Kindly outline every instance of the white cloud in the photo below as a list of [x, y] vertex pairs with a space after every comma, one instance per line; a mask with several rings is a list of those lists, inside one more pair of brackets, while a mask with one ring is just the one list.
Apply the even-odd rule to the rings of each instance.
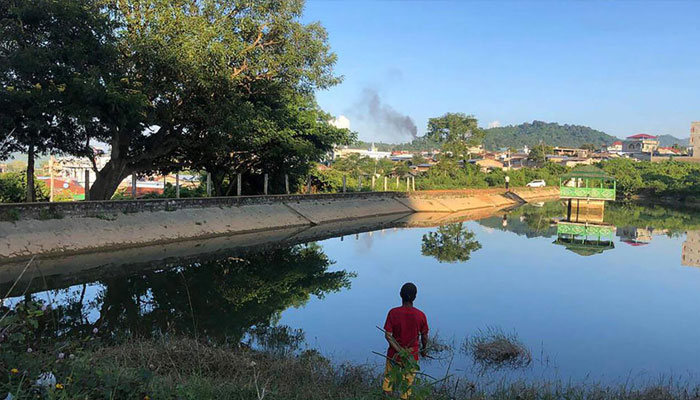
[[496, 120], [496, 121], [491, 122], [488, 124], [488, 128], [493, 128], [500, 127], [501, 125], [500, 121]]
[[350, 121], [347, 117], [343, 115], [339, 115], [339, 116], [335, 118], [330, 121], [330, 124], [336, 127], [336, 128], [345, 129], [350, 129]]

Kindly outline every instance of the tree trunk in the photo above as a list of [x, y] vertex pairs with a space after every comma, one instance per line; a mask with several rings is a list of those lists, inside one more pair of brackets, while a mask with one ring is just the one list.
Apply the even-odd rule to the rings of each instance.
[[101, 170], [97, 172], [95, 181], [92, 185], [89, 192], [91, 200], [107, 200], [111, 199], [121, 182], [134, 171], [128, 167], [128, 163], [126, 160], [116, 159], [112, 158]]
[[28, 159], [26, 176], [27, 186], [27, 190], [26, 201], [31, 203], [36, 201], [35, 190], [34, 176], [35, 164], [35, 148], [33, 144], [30, 144], [28, 148]]

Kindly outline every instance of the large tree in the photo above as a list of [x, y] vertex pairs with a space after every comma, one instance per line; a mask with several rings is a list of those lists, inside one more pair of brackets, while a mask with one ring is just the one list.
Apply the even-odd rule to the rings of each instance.
[[[113, 110], [114, 96], [108, 96], [98, 111], [98, 118], [93, 137], [111, 144], [111, 160], [98, 174], [90, 192], [91, 199], [109, 199], [121, 181], [131, 173], [166, 172], [187, 166], [198, 167], [209, 163], [223, 192], [222, 170], [234, 167], [239, 170], [248, 165], [255, 168], [261, 158], [260, 149], [268, 149], [265, 143], [290, 143], [290, 134], [283, 132], [287, 127], [277, 112], [287, 104], [269, 106], [272, 96], [280, 95], [294, 107], [312, 108], [309, 98], [314, 90], [328, 87], [340, 81], [331, 71], [336, 57], [330, 51], [325, 30], [318, 23], [306, 24], [300, 23], [303, 7], [302, 0], [201, 0], [108, 0], [109, 9], [114, 20], [120, 23], [122, 28], [118, 30], [120, 55], [118, 63], [122, 74], [111, 81], [112, 92], [132, 96], [132, 101], [126, 101], [122, 110]], [[300, 155], [308, 149], [295, 138], [291, 139], [293, 151]], [[268, 106], [275, 110], [275, 116], [266, 117]], [[277, 151], [290, 151], [289, 147], [280, 146]], [[314, 134], [329, 127], [317, 126]], [[310, 118], [307, 114], [292, 118]], [[222, 163], [222, 155], [230, 158]]]
[[289, 175], [290, 190], [295, 190], [296, 177], [307, 174], [315, 161], [320, 161], [337, 143], [348, 143], [352, 136], [349, 130], [336, 128], [329, 123], [331, 117], [319, 109], [312, 95], [279, 85], [270, 85], [269, 89], [263, 93], [248, 96], [231, 105], [230, 111], [222, 113], [221, 125], [215, 125], [211, 119], [199, 129], [193, 130], [192, 139], [183, 148], [178, 157], [180, 164], [192, 169], [205, 170], [211, 173], [214, 190], [217, 195], [229, 195], [233, 193], [236, 173], [247, 173], [245, 193], [262, 192], [262, 174], [269, 174], [271, 192], [280, 193], [284, 191], [284, 175]]
[[484, 131], [478, 127], [477, 119], [473, 116], [462, 113], [447, 113], [442, 116], [429, 119], [427, 128], [426, 137], [431, 140], [441, 144], [443, 151], [451, 153], [455, 157], [462, 159], [466, 158], [470, 155], [469, 148], [481, 144], [484, 136]]
[[0, 3], [0, 158], [8, 156], [11, 152], [22, 151], [28, 155], [27, 180], [27, 201], [34, 201], [34, 161], [37, 154], [68, 152], [74, 154], [87, 154], [89, 149], [85, 130], [80, 128], [80, 120], [88, 117], [83, 114], [87, 97], [87, 88], [92, 87], [101, 75], [95, 71], [113, 56], [110, 46], [111, 22], [100, 13], [94, 0], [7, 0]]

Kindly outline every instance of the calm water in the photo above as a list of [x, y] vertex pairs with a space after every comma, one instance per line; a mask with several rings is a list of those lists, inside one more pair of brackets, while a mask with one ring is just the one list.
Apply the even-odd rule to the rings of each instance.
[[[383, 325], [387, 310], [399, 304], [398, 290], [403, 283], [413, 281], [419, 289], [416, 305], [426, 313], [432, 331], [458, 348], [466, 336], [489, 326], [515, 333], [532, 351], [535, 361], [528, 370], [508, 372], [509, 376], [538, 377], [542, 376], [578, 380], [624, 381], [628, 379], [653, 379], [661, 375], [675, 375], [698, 380], [700, 368], [700, 214], [656, 207], [614, 205], [606, 209], [606, 223], [617, 227], [612, 240], [614, 248], [569, 249], [556, 243], [557, 229], [551, 221], [565, 212], [559, 203], [515, 209], [504, 216], [428, 228], [392, 228], [324, 240], [320, 242], [184, 264], [103, 278], [65, 288], [33, 293], [33, 297], [51, 300], [59, 317], [61, 334], [91, 330], [94, 325], [118, 335], [157, 335], [168, 332], [211, 337], [215, 340], [246, 340], [271, 327], [291, 335], [290, 342], [303, 331], [306, 344], [339, 362], [346, 360], [379, 365], [383, 361], [371, 351], [385, 352], [384, 336], [374, 327]], [[457, 353], [452, 369], [473, 374], [468, 358]], [[425, 367], [436, 374], [445, 369], [444, 363], [432, 362]]]

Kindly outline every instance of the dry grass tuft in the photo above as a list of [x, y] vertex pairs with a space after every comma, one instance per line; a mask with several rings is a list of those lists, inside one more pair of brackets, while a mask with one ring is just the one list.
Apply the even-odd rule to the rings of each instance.
[[489, 327], [485, 330], [480, 330], [475, 334], [467, 338], [463, 344], [462, 351], [466, 354], [471, 356], [474, 362], [484, 370], [489, 369], [493, 369], [512, 368], [512, 369], [528, 367], [532, 361], [532, 356], [530, 351], [518, 338], [515, 334], [507, 334], [498, 328]]

